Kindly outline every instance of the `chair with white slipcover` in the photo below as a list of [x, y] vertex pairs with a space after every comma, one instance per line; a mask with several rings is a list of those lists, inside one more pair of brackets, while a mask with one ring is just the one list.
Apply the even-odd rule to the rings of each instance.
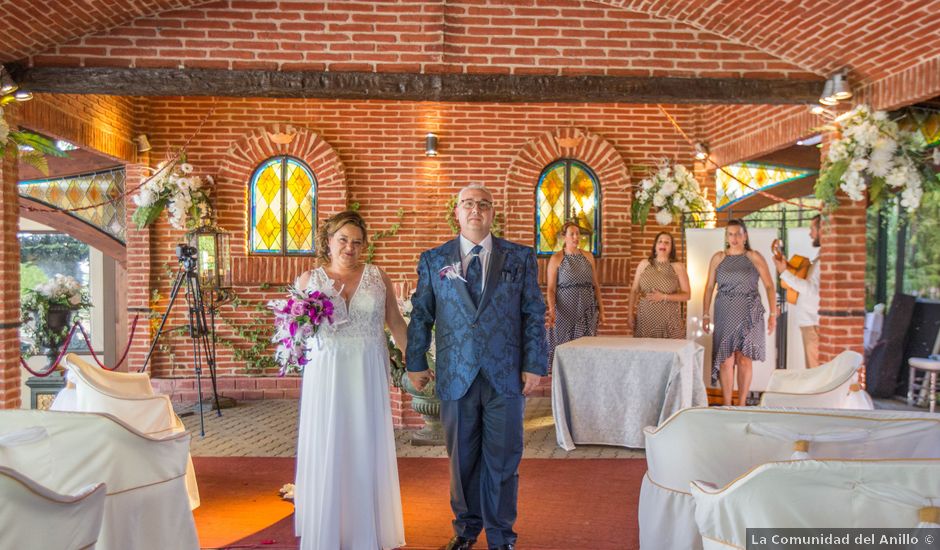
[[799, 458], [940, 458], [940, 417], [926, 413], [911, 413], [898, 411], [808, 410], [786, 410], [750, 407], [712, 407], [685, 409], [675, 414], [658, 427], [649, 427], [645, 429], [648, 470], [642, 482], [638, 513], [641, 549], [702, 549], [701, 537], [695, 524], [689, 484], [694, 480], [703, 480], [722, 486], [762, 463]]
[[[76, 354], [69, 354], [64, 357], [63, 364], [67, 370], [68, 384], [57, 396], [50, 409], [56, 411], [94, 412], [111, 414], [144, 434], [157, 437], [185, 432], [186, 428], [174, 411], [169, 396], [154, 393], [148, 374], [142, 373], [112, 372], [88, 363]], [[191, 509], [196, 509], [200, 502], [195, 473], [190, 458], [186, 480]]]
[[[0, 439], [32, 431], [37, 436], [13, 446], [8, 445], [0, 449], [0, 466], [12, 469], [54, 492], [62, 494], [78, 494], [90, 485], [105, 483], [107, 488], [97, 550], [198, 550], [199, 544], [185, 480], [188, 463], [190, 435], [185, 432], [154, 437], [140, 432], [113, 416], [107, 414], [29, 410], [0, 410]], [[25, 513], [15, 511], [24, 521], [28, 520]]]
[[870, 410], [874, 409], [871, 397], [862, 389], [858, 379], [858, 371], [863, 361], [863, 355], [852, 351], [844, 351], [831, 361], [813, 369], [797, 370], [774, 370], [761, 397], [760, 407], [828, 408]]
[[746, 528], [896, 528], [939, 527], [940, 506], [940, 459], [928, 460], [804, 460], [763, 464], [725, 486], [696, 481], [692, 483], [691, 489], [695, 504], [695, 519], [702, 535], [705, 550], [744, 549], [747, 543]]

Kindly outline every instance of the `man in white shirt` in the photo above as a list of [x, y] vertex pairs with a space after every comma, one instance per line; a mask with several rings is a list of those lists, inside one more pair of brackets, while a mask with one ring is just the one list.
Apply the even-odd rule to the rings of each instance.
[[[820, 270], [818, 255], [812, 262], [805, 280], [787, 271], [787, 265], [785, 260], [774, 259], [780, 279], [798, 293], [797, 303], [791, 306], [790, 310], [794, 316], [800, 329], [804, 346], [806, 368], [812, 368], [817, 367], [819, 363], [818, 345], [819, 341], [819, 304]], [[820, 215], [816, 215], [812, 220], [810, 226], [810, 235], [813, 247], [820, 248]]]

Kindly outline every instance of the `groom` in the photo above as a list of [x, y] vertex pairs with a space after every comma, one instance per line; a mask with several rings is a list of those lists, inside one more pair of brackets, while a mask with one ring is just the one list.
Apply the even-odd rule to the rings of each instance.
[[470, 185], [459, 192], [455, 213], [461, 227], [459, 237], [421, 255], [418, 268], [419, 282], [412, 299], [413, 310], [408, 331], [408, 376], [419, 391], [432, 379], [425, 356], [430, 345], [433, 326], [436, 330], [436, 390], [441, 402], [441, 411], [451, 472], [451, 501], [455, 537], [446, 545], [447, 550], [470, 550], [484, 527], [490, 549], [513, 550], [517, 536], [512, 528], [517, 515], [518, 467], [523, 453], [523, 417], [526, 397], [547, 373], [546, 355], [545, 306], [537, 281], [537, 263], [533, 249], [493, 237], [489, 231], [494, 218], [493, 196], [483, 185]]

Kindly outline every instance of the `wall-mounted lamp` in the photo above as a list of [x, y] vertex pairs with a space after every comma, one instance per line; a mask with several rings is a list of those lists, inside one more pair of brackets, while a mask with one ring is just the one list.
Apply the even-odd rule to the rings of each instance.
[[152, 147], [146, 134], [139, 134], [134, 140], [138, 146], [138, 152], [141, 153], [146, 152], [152, 150]]
[[709, 149], [705, 143], [701, 142], [694, 143], [695, 159], [700, 161], [704, 161], [708, 158], [709, 154]]
[[851, 98], [853, 94], [847, 80], [846, 70], [843, 69], [830, 76], [826, 81], [821, 95], [819, 99], [819, 103], [826, 106], [832, 106], [836, 105], [840, 102]]
[[425, 152], [426, 156], [430, 157], [434, 157], [438, 155], [438, 137], [434, 132], [429, 132], [426, 136], [426, 147]]

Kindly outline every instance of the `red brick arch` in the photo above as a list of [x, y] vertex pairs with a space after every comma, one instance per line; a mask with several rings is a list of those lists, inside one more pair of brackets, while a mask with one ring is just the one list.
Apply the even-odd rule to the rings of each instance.
[[[567, 158], [581, 161], [593, 170], [598, 179], [601, 191], [601, 234], [604, 245], [602, 251], [604, 259], [597, 264], [603, 282], [618, 282], [630, 261], [629, 195], [630, 173], [621, 153], [603, 137], [584, 129], [565, 127], [542, 133], [522, 147], [508, 169], [506, 184], [501, 191], [504, 195], [501, 199], [507, 205], [507, 238], [532, 245], [535, 237], [535, 194], [540, 175], [546, 166], [557, 160]], [[603, 253], [603, 249], [624, 251], [620, 254]], [[544, 278], [544, 269], [540, 269], [540, 277]]]
[[[273, 124], [250, 132], [231, 146], [220, 165], [216, 199], [220, 225], [232, 233], [233, 274], [237, 283], [278, 283], [285, 282], [311, 265], [315, 261], [309, 256], [290, 257], [284, 256], [261, 257], [249, 256], [247, 237], [250, 222], [248, 213], [249, 191], [249, 180], [260, 163], [274, 156], [287, 155], [298, 158], [307, 164], [316, 178], [317, 207], [316, 223], [346, 208], [348, 192], [344, 165], [333, 147], [318, 134], [306, 128], [283, 124]], [[271, 136], [277, 134], [293, 134], [293, 139], [287, 144], [276, 143]]]
[[516, 230], [508, 237], [524, 242], [533, 243], [535, 236], [535, 210], [534, 197], [539, 178], [545, 167], [557, 160], [567, 158], [581, 161], [593, 170], [598, 179], [601, 189], [601, 216], [602, 230], [608, 225], [607, 216], [610, 212], [607, 197], [621, 192], [629, 183], [628, 169], [621, 155], [610, 142], [598, 135], [578, 128], [568, 127], [545, 132], [523, 146], [510, 165], [504, 190], [507, 214], [515, 223], [509, 225]]

